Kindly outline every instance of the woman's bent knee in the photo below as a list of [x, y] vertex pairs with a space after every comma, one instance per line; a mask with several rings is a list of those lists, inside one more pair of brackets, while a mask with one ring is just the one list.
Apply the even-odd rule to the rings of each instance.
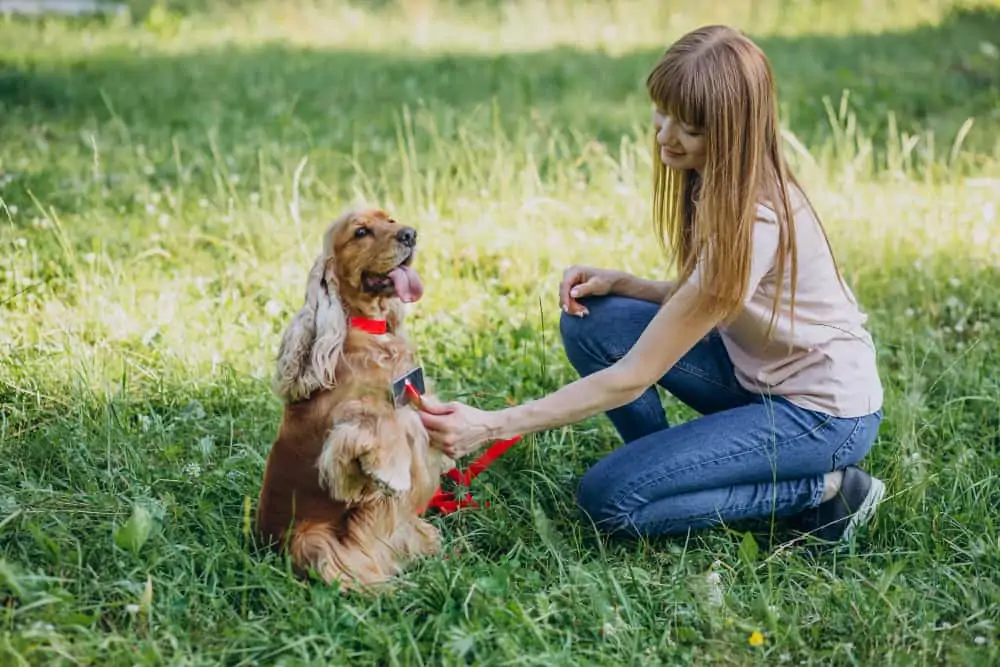
[[638, 327], [634, 333], [623, 333], [621, 325], [624, 319], [637, 304], [633, 301], [619, 296], [599, 296], [581, 299], [581, 303], [587, 307], [589, 314], [582, 317], [561, 313], [559, 326], [560, 334], [566, 355], [577, 371], [586, 374], [593, 372], [614, 362], [616, 358], [622, 356], [641, 334], [642, 326]]
[[592, 468], [584, 474], [577, 487], [577, 503], [580, 509], [593, 524], [598, 531], [605, 534], [614, 534], [627, 530], [630, 523], [628, 514], [622, 511], [613, 500], [613, 486]]
[[[581, 301], [591, 312], [586, 316], [571, 315], [562, 310], [559, 324], [561, 337], [565, 346], [578, 346], [586, 345], [587, 338], [592, 338], [595, 334], [600, 332], [601, 326], [601, 302], [608, 297], [589, 297]], [[594, 309], [598, 314], [595, 318]]]
[[560, 320], [559, 329], [566, 356], [577, 372], [584, 375], [593, 372], [599, 366], [599, 362], [603, 356], [602, 352], [601, 335], [606, 336], [608, 332], [597, 322], [587, 317], [579, 317], [562, 312]]

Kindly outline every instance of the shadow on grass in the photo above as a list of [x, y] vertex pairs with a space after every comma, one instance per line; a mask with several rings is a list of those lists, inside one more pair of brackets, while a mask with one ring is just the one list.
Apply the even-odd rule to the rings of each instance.
[[[639, 51], [619, 57], [564, 48], [535, 53], [426, 55], [407, 53], [308, 50], [273, 44], [253, 49], [228, 48], [171, 56], [126, 54], [110, 51], [68, 61], [15, 62], [0, 66], [0, 109], [5, 161], [39, 152], [70, 134], [83, 137], [72, 143], [82, 158], [94, 150], [85, 137], [95, 132], [101, 146], [143, 145], [159, 163], [172, 161], [174, 139], [185, 151], [208, 149], [210, 135], [223, 155], [251, 147], [266, 153], [279, 144], [285, 152], [313, 155], [313, 164], [343, 175], [354, 169], [343, 158], [354, 154], [363, 168], [372, 168], [397, 151], [395, 130], [402, 107], [427, 111], [434, 119], [439, 139], [420, 131], [415, 138], [418, 152], [428, 140], [455, 140], [457, 129], [477, 112], [497, 110], [496, 122], [512, 133], [529, 126], [544, 134], [556, 130], [615, 145], [620, 136], [646, 124], [648, 104], [642, 82], [660, 51]], [[1000, 131], [1000, 65], [984, 45], [1000, 35], [1000, 10], [982, 9], [953, 12], [941, 25], [879, 35], [772, 37], [759, 39], [776, 69], [784, 111], [793, 131], [811, 147], [832, 133], [822, 100], [826, 96], [836, 103], [847, 89], [864, 130], [883, 146], [889, 112], [895, 113], [899, 131], [933, 130], [937, 145], [945, 152], [968, 116], [978, 119], [965, 144], [981, 153], [993, 154]], [[60, 199], [56, 159], [28, 179], [34, 192], [45, 200]]]

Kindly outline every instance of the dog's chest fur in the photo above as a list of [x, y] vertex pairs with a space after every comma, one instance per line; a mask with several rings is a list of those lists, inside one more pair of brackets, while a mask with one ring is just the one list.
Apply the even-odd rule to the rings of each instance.
[[353, 380], [351, 384], [352, 393], [360, 391], [369, 394], [386, 395], [386, 400], [391, 401], [391, 384], [393, 380], [416, 367], [419, 363], [415, 353], [405, 337], [397, 333], [372, 334], [352, 329], [346, 338], [340, 363], [344, 367], [342, 372], [350, 373]]

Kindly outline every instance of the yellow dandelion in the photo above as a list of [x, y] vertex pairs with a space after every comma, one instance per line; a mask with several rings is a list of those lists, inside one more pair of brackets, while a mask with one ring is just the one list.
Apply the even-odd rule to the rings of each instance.
[[758, 631], [753, 631], [755, 632], [751, 633], [748, 639], [749, 644], [754, 647], [758, 647], [763, 645], [765, 641], [763, 634]]

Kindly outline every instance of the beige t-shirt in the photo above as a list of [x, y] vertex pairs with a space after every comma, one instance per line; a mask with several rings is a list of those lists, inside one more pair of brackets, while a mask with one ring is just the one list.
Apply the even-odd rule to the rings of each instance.
[[[806, 201], [793, 188], [791, 202], [796, 227], [798, 282], [795, 298], [794, 327], [790, 316], [790, 260], [786, 265], [778, 316], [769, 341], [767, 335], [777, 283], [776, 254], [778, 243], [777, 217], [771, 209], [759, 204], [753, 237], [753, 251], [748, 290], [743, 310], [732, 322], [719, 327], [721, 337], [734, 365], [737, 381], [748, 390], [762, 395], [779, 395], [800, 406], [839, 417], [857, 417], [869, 414], [883, 407], [883, 389], [876, 365], [876, 354], [871, 336], [864, 327], [867, 319], [849, 288], [838, 280], [832, 258], [821, 230]], [[699, 273], [697, 267], [689, 280], [698, 285]]]

